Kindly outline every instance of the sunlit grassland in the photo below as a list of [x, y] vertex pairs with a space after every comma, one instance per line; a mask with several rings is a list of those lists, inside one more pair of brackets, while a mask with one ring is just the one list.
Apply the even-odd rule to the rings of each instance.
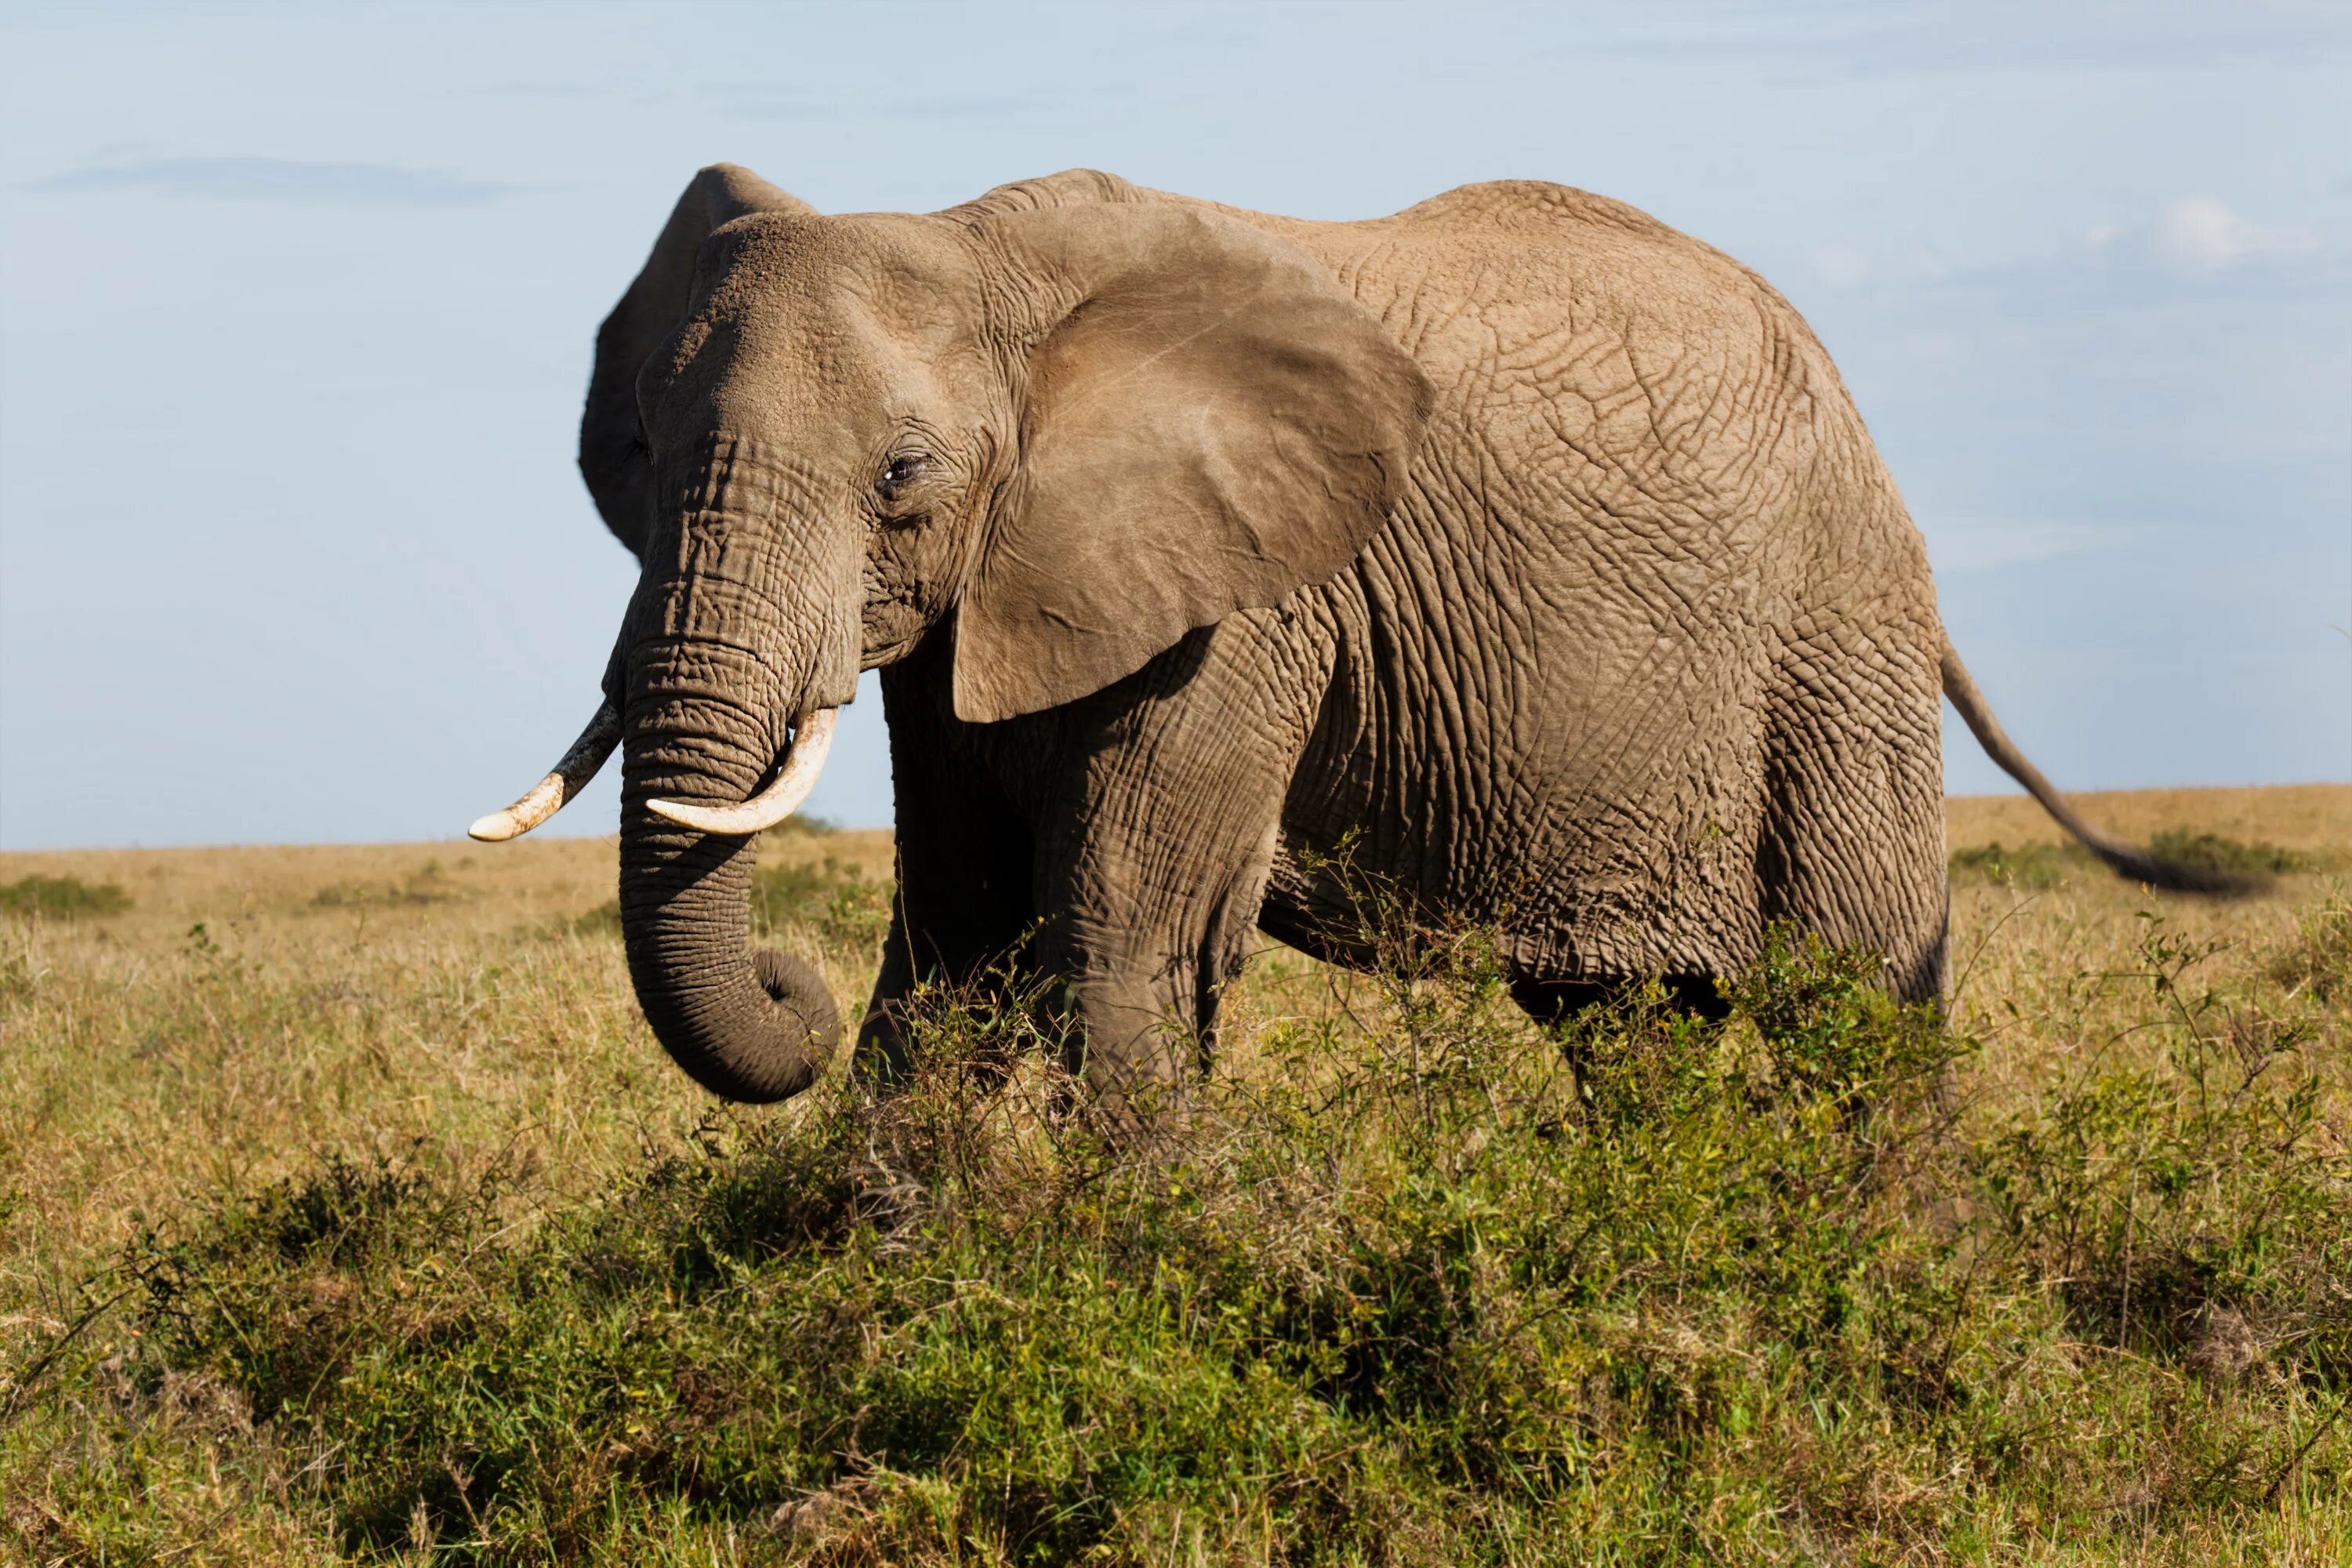
[[[2278, 853], [2274, 889], [2234, 903], [2158, 898], [2050, 849], [2058, 836], [2021, 800], [1953, 802], [1955, 999], [1948, 1032], [1875, 1005], [1834, 960], [1797, 953], [1749, 983], [1729, 1029], [1633, 1016], [1591, 1031], [1584, 1081], [1498, 996], [1475, 932], [1446, 933], [1388, 977], [1345, 974], [1270, 950], [1234, 997], [1218, 1071], [1181, 1137], [1108, 1142], [1067, 1105], [1020, 1018], [937, 1025], [924, 1081], [887, 1105], [834, 1085], [779, 1110], [721, 1110], [671, 1068], [636, 1016], [611, 918], [611, 842], [5, 855], [0, 883], [32, 889], [0, 910], [0, 1555], [29, 1562], [2352, 1562], [2352, 1189], [2342, 1077], [2352, 984], [2352, 787], [2085, 796], [2086, 812], [2126, 836], [2201, 832]], [[761, 917], [855, 1007], [870, 984], [890, 853], [886, 835], [787, 833], [764, 845]]]

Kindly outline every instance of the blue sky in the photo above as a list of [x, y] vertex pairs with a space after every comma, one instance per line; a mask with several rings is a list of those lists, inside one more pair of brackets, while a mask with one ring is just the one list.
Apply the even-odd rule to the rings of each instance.
[[[2084, 788], [2352, 779], [2352, 23], [2341, 5], [1563, 5], [622, 6], [48, 5], [19, 0], [0, 36], [0, 847], [445, 838], [534, 779], [584, 720], [634, 566], [599, 525], [571, 461], [593, 333], [696, 166], [740, 161], [824, 209], [934, 208], [1006, 180], [1082, 163], [1220, 200], [1323, 218], [1374, 216], [1470, 179], [1547, 177], [1623, 198], [1759, 267], [1804, 310], [1837, 358], [1928, 540], [1948, 625], [2012, 733], [2063, 786]], [[814, 810], [849, 824], [889, 819], [881, 705], [871, 689], [851, 710]], [[1953, 722], [1947, 776], [1957, 793], [2006, 786]], [[608, 778], [551, 829], [610, 832], [617, 808]]]

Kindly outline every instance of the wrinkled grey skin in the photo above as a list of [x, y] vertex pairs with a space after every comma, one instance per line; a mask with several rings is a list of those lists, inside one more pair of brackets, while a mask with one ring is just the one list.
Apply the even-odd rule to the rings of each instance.
[[[1694, 994], [1752, 959], [1774, 920], [1882, 952], [1895, 994], [1935, 998], [1947, 973], [1939, 694], [1956, 679], [1920, 538], [1826, 353], [1789, 303], [1739, 264], [1616, 202], [1538, 182], [1472, 185], [1368, 223], [1313, 224], [1211, 205], [1081, 170], [1007, 187], [941, 214], [822, 216], [747, 172], [721, 164], [698, 174], [600, 338], [580, 458], [600, 510], [644, 566], [605, 682], [625, 717], [622, 907], [632, 974], [656, 1036], [695, 1078], [730, 1098], [772, 1100], [807, 1086], [835, 1045], [834, 1005], [804, 964], [747, 949], [751, 841], [701, 837], [650, 816], [648, 798], [733, 804], [770, 775], [798, 714], [850, 700], [860, 669], [880, 668], [897, 791], [898, 903], [859, 1053], [881, 1075], [905, 1062], [898, 1005], [924, 980], [978, 976], [1004, 956], [1051, 978], [1092, 1082], [1114, 1101], [1181, 1079], [1255, 931], [1346, 961], [1354, 927], [1340, 865], [1387, 881], [1424, 911], [1495, 921], [1521, 1000], [1539, 1014], [1657, 974]], [[1969, 687], [1969, 719], [1999, 757], [2006, 744]]]

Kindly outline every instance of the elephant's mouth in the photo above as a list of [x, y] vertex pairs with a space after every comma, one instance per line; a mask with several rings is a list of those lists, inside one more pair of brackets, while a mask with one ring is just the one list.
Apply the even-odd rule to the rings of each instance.
[[838, 717], [838, 709], [825, 708], [803, 715], [795, 723], [783, 762], [772, 782], [740, 805], [715, 807], [660, 799], [647, 801], [649, 812], [675, 824], [709, 835], [751, 837], [781, 823], [801, 806], [815, 785], [825, 763]]
[[[646, 803], [648, 811], [674, 824], [713, 836], [751, 837], [777, 826], [800, 808], [813, 790], [827, 760], [839, 710], [826, 707], [803, 715], [794, 725], [793, 737], [773, 779], [753, 795], [734, 806], [710, 806], [656, 798]], [[509, 807], [477, 819], [468, 828], [468, 837], [482, 842], [505, 842], [540, 826], [592, 782], [621, 739], [622, 721], [616, 707], [607, 699], [551, 772]]]

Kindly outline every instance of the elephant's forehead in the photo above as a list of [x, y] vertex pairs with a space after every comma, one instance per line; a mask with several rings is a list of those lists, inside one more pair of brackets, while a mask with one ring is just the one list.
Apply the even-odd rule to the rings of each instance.
[[824, 216], [758, 215], [737, 220], [714, 232], [707, 256], [711, 305], [779, 329], [789, 325], [853, 331], [862, 327], [898, 334], [931, 333], [970, 325], [979, 299], [980, 277], [971, 247], [955, 226], [937, 219], [894, 214]]
[[679, 344], [732, 404], [763, 403], [774, 413], [815, 414], [818, 407], [915, 392], [973, 358], [982, 315], [977, 271], [967, 247], [938, 222], [892, 214], [816, 218], [763, 216], [739, 220], [718, 232], [704, 259], [709, 291]]

